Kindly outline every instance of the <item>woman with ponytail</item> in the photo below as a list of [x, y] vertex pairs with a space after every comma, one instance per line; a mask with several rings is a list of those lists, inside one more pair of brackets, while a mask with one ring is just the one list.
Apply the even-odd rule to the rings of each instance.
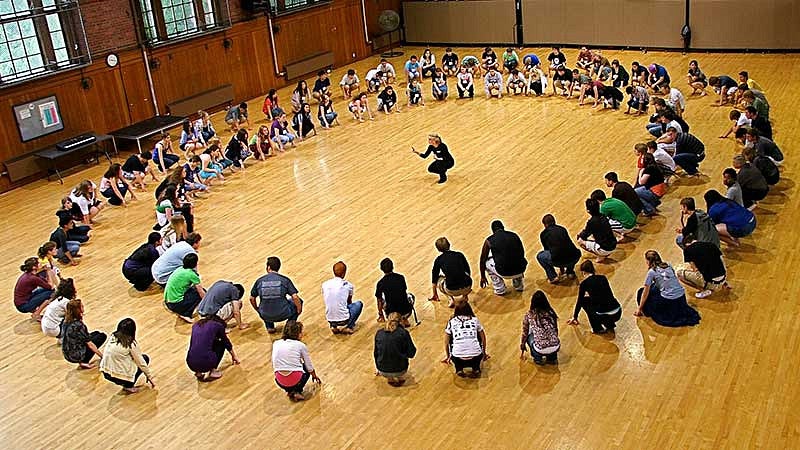
[[374, 341], [374, 357], [377, 371], [376, 375], [384, 376], [390, 385], [398, 387], [404, 384], [409, 364], [409, 360], [415, 356], [416, 349], [409, 333], [401, 324], [404, 320], [400, 313], [392, 312], [385, 323], [385, 327], [376, 333]]
[[680, 283], [671, 265], [663, 261], [656, 250], [648, 250], [645, 254], [645, 259], [648, 267], [648, 271], [644, 285], [637, 293], [637, 302], [639, 306], [634, 315], [638, 317], [644, 316], [652, 318], [659, 325], [672, 327], [691, 326], [698, 324], [700, 320], [700, 314], [687, 303], [684, 288]]

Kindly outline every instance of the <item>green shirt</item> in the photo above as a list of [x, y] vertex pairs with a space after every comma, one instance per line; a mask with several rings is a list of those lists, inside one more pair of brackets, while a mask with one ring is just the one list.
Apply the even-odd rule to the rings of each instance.
[[182, 301], [185, 293], [189, 289], [201, 283], [199, 275], [193, 269], [179, 268], [172, 273], [168, 279], [165, 289], [165, 301], [168, 303], [176, 303]]
[[636, 217], [630, 208], [621, 200], [614, 198], [608, 198], [600, 205], [600, 212], [607, 217], [615, 220], [621, 223], [624, 228], [629, 229], [633, 229], [636, 225]]

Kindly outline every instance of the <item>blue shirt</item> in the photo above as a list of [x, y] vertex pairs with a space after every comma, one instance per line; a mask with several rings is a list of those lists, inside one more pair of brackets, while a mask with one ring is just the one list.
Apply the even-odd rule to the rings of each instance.
[[531, 66], [535, 66], [540, 64], [540, 60], [537, 55], [533, 54], [528, 54], [523, 57], [523, 64]]
[[708, 210], [708, 214], [716, 224], [723, 223], [730, 227], [739, 229], [743, 228], [754, 220], [754, 214], [746, 208], [730, 200], [724, 200], [715, 204]]
[[283, 317], [287, 317], [291, 315], [290, 302], [286, 297], [296, 295], [298, 291], [289, 278], [275, 272], [270, 272], [256, 280], [251, 290], [251, 296], [260, 298], [260, 303], [258, 309], [259, 313], [262, 318]]
[[405, 65], [405, 70], [408, 72], [418, 72], [420, 67], [419, 63], [418, 62], [414, 62], [408, 61]]
[[649, 270], [644, 284], [659, 292], [661, 296], [666, 299], [676, 299], [686, 294], [685, 291], [678, 280], [672, 267], [668, 266], [667, 268], [663, 268], [657, 267]]

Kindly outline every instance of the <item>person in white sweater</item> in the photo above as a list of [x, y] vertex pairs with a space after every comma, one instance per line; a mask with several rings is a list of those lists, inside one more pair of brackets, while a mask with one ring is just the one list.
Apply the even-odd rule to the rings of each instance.
[[61, 280], [53, 296], [53, 300], [48, 304], [43, 313], [41, 323], [41, 327], [42, 331], [45, 336], [60, 338], [62, 330], [62, 325], [66, 312], [66, 307], [70, 300], [77, 298], [77, 294], [72, 277]]
[[122, 387], [124, 392], [129, 394], [138, 392], [139, 388], [135, 386], [139, 377], [144, 374], [147, 382], [154, 390], [156, 387], [149, 366], [150, 359], [148, 355], [142, 354], [135, 339], [136, 325], [133, 319], [127, 318], [119, 322], [116, 330], [107, 344], [101, 360], [99, 370], [107, 380]]
[[276, 384], [287, 392], [288, 397], [293, 401], [305, 401], [303, 390], [309, 378], [318, 383], [322, 383], [312, 364], [307, 346], [301, 341], [303, 330], [303, 323], [295, 321], [290, 321], [284, 326], [282, 339], [273, 342], [272, 361]]

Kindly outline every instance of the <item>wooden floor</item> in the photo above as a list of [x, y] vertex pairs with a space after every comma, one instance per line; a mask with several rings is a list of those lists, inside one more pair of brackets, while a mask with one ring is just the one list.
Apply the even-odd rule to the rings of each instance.
[[[701, 180], [678, 180], [666, 198], [661, 216], [643, 225], [638, 239], [614, 252], [613, 263], [598, 269], [608, 275], [625, 311], [615, 339], [591, 335], [584, 315], [578, 328], [564, 324], [574, 305], [576, 286], [549, 286], [535, 260], [542, 215], [550, 212], [575, 235], [586, 220], [582, 202], [611, 169], [630, 181], [635, 171], [633, 144], [646, 140], [645, 118], [592, 109], [558, 97], [430, 101], [428, 82], [424, 83], [429, 105], [357, 125], [347, 114], [342, 98], [335, 100], [342, 124], [265, 163], [256, 163], [196, 204], [197, 228], [203, 235], [199, 271], [206, 285], [224, 278], [250, 286], [263, 272], [265, 257], [277, 254], [305, 300], [306, 341], [323, 383], [308, 401], [293, 405], [274, 384], [270, 364], [271, 340], [249, 305], [244, 316], [254, 327], [230, 333], [243, 364], [229, 368], [230, 357], [224, 358], [225, 376], [217, 382], [199, 384], [183, 363], [191, 329], [160, 306], [160, 291], [135, 293], [120, 274], [121, 261], [146, 237], [154, 220], [152, 186], [127, 208], [106, 208], [80, 266], [63, 268], [64, 275], [75, 278], [89, 327], [110, 332], [124, 316], [138, 321], [140, 346], [151, 356], [158, 389], [125, 397], [95, 371], [78, 371], [64, 360], [54, 339], [43, 337], [38, 325], [11, 307], [11, 294], [21, 260], [33, 254], [55, 226], [54, 210], [70, 186], [87, 177], [98, 181], [105, 167], [91, 167], [68, 177], [65, 184], [40, 181], [0, 196], [0, 218], [6, 236], [1, 243], [0, 283], [9, 305], [0, 319], [0, 444], [8, 449], [155, 448], [796, 448], [800, 439], [799, 345], [798, 214], [796, 142], [800, 139], [800, 121], [794, 107], [800, 94], [799, 55], [649, 53], [606, 51], [629, 67], [631, 60], [663, 63], [686, 95], [684, 76], [689, 59], [697, 59], [708, 76], [747, 70], [768, 92], [777, 141], [787, 155], [781, 183], [757, 210], [758, 228], [738, 251], [725, 250], [733, 292], [726, 297], [692, 301], [703, 317], [698, 327], [671, 329], [632, 316], [635, 292], [645, 277], [644, 251], [653, 248], [675, 264], [682, 258], [673, 241], [681, 197], [721, 188], [721, 173], [738, 149], [733, 141], [716, 138], [727, 126], [728, 108], [713, 107], [713, 97], [689, 99], [686, 119], [708, 148]], [[441, 362], [444, 325], [452, 310], [427, 301], [435, 238], [447, 235], [455, 249], [465, 252], [476, 273], [481, 245], [492, 219], [501, 219], [525, 241], [529, 263], [525, 292], [498, 299], [489, 289], [477, 290], [471, 301], [487, 331], [490, 359], [481, 380], [460, 380]], [[372, 340], [377, 328], [373, 289], [381, 275], [377, 263], [389, 255], [416, 295], [422, 324], [411, 331], [419, 350], [407, 386], [395, 390], [373, 375]], [[545, 290], [561, 318], [562, 350], [558, 367], [540, 367], [519, 359], [519, 329], [523, 314], [535, 289]], [[356, 334], [346, 337], [329, 334], [319, 285], [331, 276], [330, 266], [340, 258], [349, 265], [348, 276], [366, 307]], [[423, 147], [428, 131], [440, 132], [457, 160], [448, 182], [440, 186], [408, 146]], [[361, 75], [378, 62], [372, 58], [353, 65]], [[253, 117], [260, 117], [261, 98], [250, 102]], [[405, 48], [406, 56], [392, 61], [397, 69], [417, 48]], [[280, 90], [282, 104], [287, 107], [291, 88]], [[346, 67], [333, 72], [335, 85]], [[534, 50], [544, 59], [548, 49]]]

